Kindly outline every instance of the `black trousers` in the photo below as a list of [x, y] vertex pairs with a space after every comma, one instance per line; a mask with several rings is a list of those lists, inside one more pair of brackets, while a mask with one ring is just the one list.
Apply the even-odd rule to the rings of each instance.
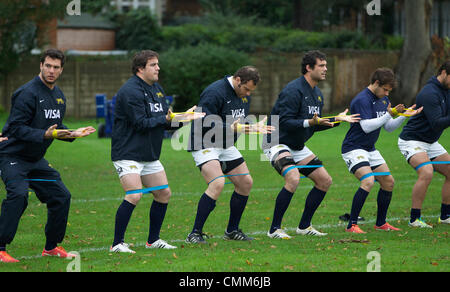
[[39, 200], [47, 205], [48, 212], [47, 221], [45, 228], [45, 234], [48, 242], [59, 243], [63, 241], [66, 230], [71, 197], [70, 193], [61, 180], [59, 172], [52, 168], [46, 159], [42, 159], [36, 162], [29, 162], [13, 157], [0, 157], [0, 174], [5, 186], [7, 194], [1, 205], [0, 224], [0, 244], [6, 245], [11, 243], [14, 238], [17, 231], [20, 219], [27, 207], [28, 203], [28, 192], [30, 187], [33, 190]]

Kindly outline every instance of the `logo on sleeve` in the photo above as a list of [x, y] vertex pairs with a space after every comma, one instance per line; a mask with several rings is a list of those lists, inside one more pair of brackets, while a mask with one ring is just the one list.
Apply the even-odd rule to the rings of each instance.
[[64, 100], [62, 98], [58, 98], [56, 99], [57, 103], [58, 104], [64, 104]]
[[157, 97], [161, 98], [165, 96], [160, 92], [158, 92], [156, 93]]

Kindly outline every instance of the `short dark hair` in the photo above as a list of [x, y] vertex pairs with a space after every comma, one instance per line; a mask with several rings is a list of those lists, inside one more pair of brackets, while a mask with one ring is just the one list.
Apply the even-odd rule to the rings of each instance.
[[323, 53], [317, 50], [312, 50], [314, 51], [308, 51], [304, 56], [302, 60], [302, 65], [301, 63], [302, 69], [302, 74], [306, 74], [308, 72], [307, 69], [307, 65], [309, 65], [313, 69], [317, 62], [317, 59], [321, 60], [325, 60], [326, 59], [326, 55]]
[[154, 58], [159, 58], [159, 54], [157, 52], [150, 50], [143, 50], [143, 51], [136, 53], [133, 59], [132, 66], [132, 74], [136, 74], [140, 68], [145, 68], [146, 65], [148, 60]]
[[441, 75], [442, 71], [446, 70], [446, 74], [450, 74], [450, 60], [447, 60], [446, 62], [442, 64], [438, 71], [438, 74], [436, 75]]
[[389, 85], [393, 88], [397, 86], [397, 82], [393, 70], [389, 68], [379, 68], [374, 72], [373, 72], [371, 77], [370, 84], [374, 84], [377, 80], [378, 81], [380, 86], [385, 85]]
[[245, 66], [240, 68], [235, 72], [233, 76], [234, 78], [239, 77], [241, 81], [242, 85], [250, 81], [253, 81], [256, 86], [259, 81], [260, 81], [260, 76], [258, 71], [256, 67], [252, 66]]
[[63, 67], [65, 63], [65, 56], [63, 52], [59, 50], [55, 49], [48, 49], [41, 55], [40, 62], [42, 65], [45, 61], [46, 57], [49, 57], [53, 59], [59, 59], [61, 62], [61, 67]]

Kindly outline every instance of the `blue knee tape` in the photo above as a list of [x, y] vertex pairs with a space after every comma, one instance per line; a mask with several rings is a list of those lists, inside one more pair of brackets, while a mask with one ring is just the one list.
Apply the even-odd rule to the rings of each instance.
[[360, 181], [364, 181], [363, 180], [372, 176], [387, 176], [392, 174], [389, 172], [371, 172], [373, 173], [369, 173], [365, 175], [360, 178]]
[[165, 189], [169, 187], [168, 185], [159, 185], [161, 186], [156, 186], [154, 187], [141, 189], [135, 190], [131, 190], [126, 192], [126, 195], [141, 193], [149, 193], [153, 191], [158, 190]]

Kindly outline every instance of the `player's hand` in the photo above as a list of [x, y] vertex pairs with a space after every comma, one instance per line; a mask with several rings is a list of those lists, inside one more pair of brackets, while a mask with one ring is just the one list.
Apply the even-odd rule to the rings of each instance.
[[276, 129], [274, 126], [269, 126], [265, 124], [267, 120], [267, 116], [265, 116], [260, 122], [253, 124], [238, 124], [239, 120], [234, 121], [231, 126], [231, 129], [236, 132], [240, 133], [251, 134], [269, 134]]
[[360, 116], [360, 114], [347, 115], [348, 111], [348, 109], [345, 110], [345, 111], [341, 113], [337, 116], [335, 118], [336, 121], [343, 121], [351, 123], [355, 123], [360, 121], [362, 119], [358, 116]]
[[267, 117], [266, 115], [260, 122], [254, 124], [244, 125], [246, 126], [245, 131], [246, 134], [253, 133], [269, 134], [276, 129], [275, 127], [270, 125], [266, 125]]
[[75, 130], [70, 132], [71, 133], [69, 138], [79, 138], [87, 136], [97, 131], [96, 130], [96, 129], [91, 126], [87, 126], [89, 127], [85, 127], [79, 128]]
[[[331, 123], [329, 119], [324, 118], [320, 118], [316, 112], [313, 117], [310, 121], [309, 123], [311, 126], [318, 125], [333, 127], [334, 125], [335, 124]], [[312, 125], [311, 123], [312, 120]]]
[[181, 113], [173, 113], [169, 108], [168, 115], [167, 117], [166, 115], [166, 120], [168, 117], [168, 121], [181, 122], [187, 122], [198, 119], [202, 118], [207, 114], [203, 112], [195, 112], [195, 111], [197, 107], [196, 105], [186, 111]]
[[8, 137], [2, 137], [2, 133], [0, 133], [0, 142], [2, 142], [8, 140]]
[[404, 104], [400, 104], [396, 106], [393, 108], [391, 107], [391, 103], [389, 103], [388, 106], [387, 110], [392, 117], [396, 117], [398, 114], [399, 113], [403, 113], [405, 110], [405, 108]]
[[423, 106], [417, 109], [414, 108], [416, 108], [416, 104], [413, 105], [405, 110], [403, 113], [404, 115], [409, 117], [410, 116], [414, 116], [422, 112], [423, 108]]
[[54, 138], [61, 139], [70, 138], [71, 132], [68, 130], [56, 130], [56, 129], [58, 125], [56, 124], [54, 124], [47, 129], [44, 135], [44, 138], [47, 139], [56, 139]]

